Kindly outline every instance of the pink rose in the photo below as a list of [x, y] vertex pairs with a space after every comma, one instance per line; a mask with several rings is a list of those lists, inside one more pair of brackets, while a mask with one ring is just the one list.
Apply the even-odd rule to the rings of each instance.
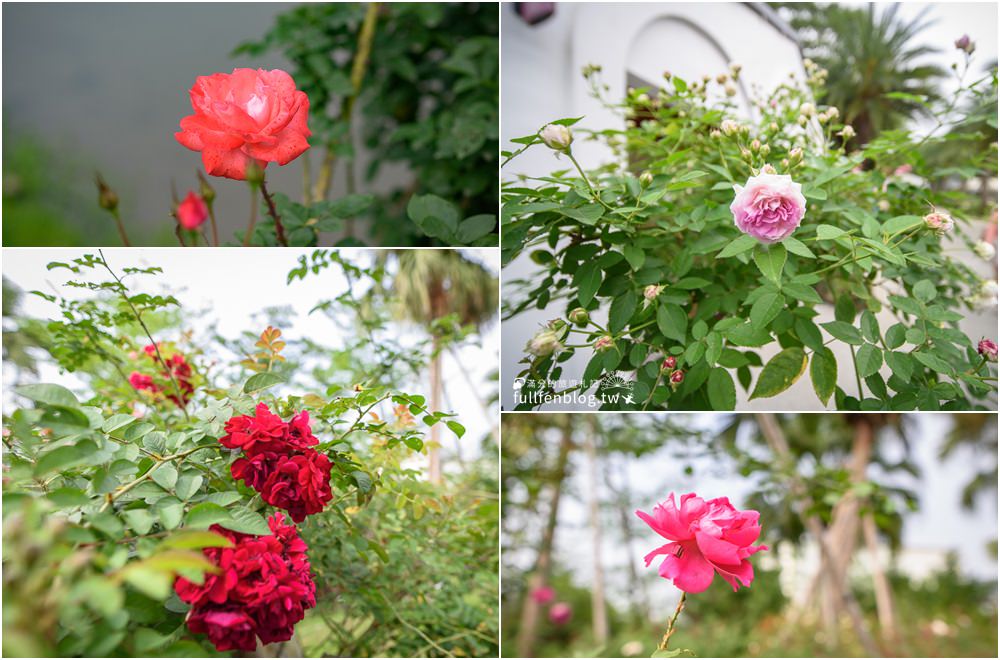
[[534, 589], [531, 593], [531, 598], [537, 603], [542, 604], [546, 604], [552, 601], [555, 596], [555, 590], [550, 586], [544, 586]]
[[262, 171], [270, 161], [284, 166], [310, 148], [307, 139], [311, 134], [307, 125], [309, 101], [305, 93], [298, 90], [292, 77], [282, 70], [273, 70], [237, 68], [230, 74], [220, 73], [198, 77], [190, 92], [191, 103], [195, 113], [182, 119], [180, 123], [181, 131], [174, 134], [179, 143], [192, 150], [201, 152], [206, 171], [211, 175], [243, 180], [247, 179], [247, 167], [253, 161]]
[[672, 580], [677, 588], [688, 593], [698, 593], [707, 589], [717, 573], [737, 591], [740, 585], [749, 587], [754, 578], [754, 572], [748, 558], [756, 552], [769, 549], [765, 545], [752, 546], [761, 533], [758, 511], [737, 511], [725, 497], [705, 501], [693, 493], [681, 495], [679, 508], [672, 492], [665, 502], [656, 506], [652, 515], [636, 510], [637, 515], [658, 533], [670, 542], [646, 555], [645, 560], [647, 567], [657, 555], [667, 555], [659, 568], [660, 576]]
[[996, 362], [998, 358], [998, 348], [996, 343], [989, 339], [983, 337], [978, 344], [977, 349], [978, 353], [984, 357], [987, 361]]
[[202, 198], [193, 191], [189, 191], [188, 195], [177, 205], [176, 216], [179, 223], [185, 230], [196, 230], [208, 217], [208, 209], [206, 204]]
[[563, 625], [569, 622], [572, 616], [572, 608], [568, 603], [562, 602], [554, 603], [549, 611], [549, 617], [552, 622], [557, 625]]
[[806, 210], [805, 198], [801, 193], [801, 185], [792, 181], [791, 176], [763, 173], [748, 179], [746, 187], [734, 186], [736, 195], [730, 207], [736, 226], [743, 232], [750, 235], [764, 243], [772, 243], [780, 241], [792, 234], [799, 225]]

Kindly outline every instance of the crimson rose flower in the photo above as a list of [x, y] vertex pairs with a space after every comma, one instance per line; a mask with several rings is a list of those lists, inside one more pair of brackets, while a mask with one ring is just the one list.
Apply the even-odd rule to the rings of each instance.
[[736, 590], [741, 586], [749, 587], [754, 578], [753, 568], [748, 558], [755, 553], [769, 548], [764, 545], [752, 546], [760, 534], [759, 513], [753, 510], [741, 511], [734, 508], [726, 497], [706, 501], [693, 493], [681, 495], [679, 508], [672, 492], [665, 502], [656, 506], [652, 516], [640, 510], [635, 513], [659, 534], [671, 542], [647, 554], [645, 560], [647, 567], [657, 555], [667, 555], [659, 569], [661, 577], [672, 580], [677, 588], [687, 593], [698, 593], [707, 589], [717, 573]]
[[180, 225], [187, 230], [195, 230], [208, 219], [209, 214], [207, 205], [202, 197], [193, 191], [189, 191], [188, 195], [178, 204], [176, 211], [176, 217]]
[[[135, 371], [130, 374], [129, 382], [135, 390], [146, 390], [155, 395], [162, 392], [167, 392], [167, 398], [182, 408], [189, 402], [194, 392], [192, 381], [193, 373], [191, 367], [181, 353], [172, 353], [161, 362], [157, 355], [157, 345], [151, 344], [144, 347], [144, 352], [156, 363], [160, 365], [159, 377], [165, 384], [172, 380], [176, 383], [176, 388], [171, 384], [166, 385], [159, 383], [150, 375]], [[161, 344], [161, 355], [164, 350]]]
[[288, 511], [294, 522], [301, 522], [309, 515], [321, 512], [333, 496], [329, 483], [332, 465], [328, 457], [311, 448], [319, 442], [310, 429], [308, 413], [304, 410], [287, 423], [270, 411], [266, 404], [259, 403], [254, 416], [244, 415], [233, 417], [226, 423], [227, 434], [219, 441], [227, 448], [243, 450], [244, 454], [231, 465], [232, 476], [258, 491], [265, 502]]
[[181, 131], [174, 134], [177, 141], [189, 149], [201, 152], [203, 164], [208, 174], [240, 180], [247, 179], [247, 167], [252, 162], [262, 170], [272, 161], [285, 166], [309, 148], [307, 140], [311, 133], [307, 125], [309, 101], [305, 93], [298, 90], [292, 77], [283, 70], [273, 70], [237, 68], [231, 74], [219, 73], [198, 77], [189, 93], [194, 114], [183, 118], [180, 123]]
[[173, 585], [179, 598], [192, 606], [186, 619], [191, 632], [206, 634], [218, 651], [238, 650], [251, 651], [256, 649], [258, 637], [263, 644], [290, 639], [294, 631], [294, 625], [304, 617], [305, 610], [314, 607], [316, 590], [306, 552], [308, 548], [293, 526], [285, 523], [283, 514], [277, 512], [267, 520], [272, 535], [258, 536], [237, 533], [213, 524], [211, 530], [234, 542], [232, 547], [205, 548], [202, 553], [220, 569], [218, 573], [206, 575], [203, 583], [199, 585], [179, 576]]

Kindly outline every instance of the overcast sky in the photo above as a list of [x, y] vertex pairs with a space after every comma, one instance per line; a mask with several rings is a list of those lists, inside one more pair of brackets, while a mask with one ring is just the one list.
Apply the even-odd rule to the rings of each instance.
[[[298, 256], [313, 250], [258, 248], [188, 249], [172, 248], [105, 249], [109, 264], [120, 273], [123, 267], [139, 265], [162, 266], [164, 273], [158, 276], [137, 276], [128, 286], [147, 292], [164, 292], [164, 287], [180, 301], [182, 309], [206, 311], [198, 322], [215, 322], [220, 335], [234, 340], [248, 329], [259, 333], [260, 320], [251, 317], [268, 307], [290, 306], [295, 313], [291, 327], [282, 327], [284, 338], [290, 343], [304, 336], [327, 346], [338, 346], [345, 332], [323, 314], [308, 312], [318, 301], [333, 299], [347, 287], [337, 268], [285, 285], [287, 272], [297, 265]], [[470, 457], [481, 437], [495, 427], [495, 406], [486, 416], [476, 398], [495, 392], [497, 386], [486, 378], [498, 364], [498, 324], [488, 327], [479, 345], [469, 341], [459, 349], [459, 358], [479, 391], [470, 390], [457, 362], [447, 355], [442, 364], [447, 406], [459, 415], [457, 419], [468, 428], [462, 454]], [[27, 292], [34, 289], [52, 293], [53, 287], [70, 298], [89, 295], [79, 290], [60, 286], [70, 278], [65, 270], [46, 271], [46, 264], [52, 261], [67, 261], [92, 251], [80, 249], [4, 249], [3, 275]], [[46, 319], [59, 312], [57, 306], [36, 296], [25, 295], [21, 313]], [[496, 251], [481, 249], [462, 252], [496, 273], [500, 263]], [[40, 381], [79, 384], [71, 374], [61, 374], [51, 365], [42, 372]], [[344, 249], [340, 252], [365, 264], [371, 251]], [[430, 393], [425, 381], [404, 385], [416, 392]], [[400, 332], [404, 340], [417, 340], [420, 335], [417, 330]], [[4, 404], [10, 403], [7, 378], [11, 375], [5, 369]], [[441, 435], [449, 452], [453, 436], [445, 432]]]

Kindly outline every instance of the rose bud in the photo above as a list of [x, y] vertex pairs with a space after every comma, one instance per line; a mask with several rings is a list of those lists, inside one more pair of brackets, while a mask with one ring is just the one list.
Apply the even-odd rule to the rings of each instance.
[[761, 174], [773, 174], [771, 175], [778, 174], [776, 170], [773, 166], [769, 164], [765, 164], [761, 169]]
[[175, 214], [180, 225], [187, 230], [196, 230], [208, 217], [208, 209], [204, 199], [193, 191], [189, 191], [188, 195], [178, 204]]
[[713, 139], [718, 139], [722, 137], [722, 133], [720, 130], [716, 129], [712, 129], [710, 132], [710, 137]]
[[972, 54], [976, 47], [967, 34], [964, 34], [954, 42], [956, 49], [962, 50], [968, 54]]
[[721, 73], [716, 76], [716, 82], [721, 85], [726, 83], [728, 79], [728, 77], [725, 73]]
[[672, 372], [669, 378], [670, 382], [675, 385], [678, 385], [683, 382], [685, 375], [684, 370], [677, 370]]
[[113, 213], [117, 209], [119, 202], [119, 197], [113, 190], [109, 188], [99, 173], [96, 176], [96, 183], [99, 193], [99, 204], [101, 208]]
[[732, 136], [740, 131], [740, 127], [738, 123], [732, 120], [724, 120], [720, 126], [722, 133], [728, 136]]
[[725, 93], [728, 97], [732, 97], [736, 95], [737, 91], [736, 87], [730, 83], [725, 85], [724, 89]]
[[528, 342], [526, 349], [528, 353], [540, 357], [545, 357], [561, 351], [563, 347], [560, 340], [560, 334], [554, 330], [548, 329], [542, 329]]
[[803, 155], [803, 150], [799, 147], [795, 147], [789, 151], [789, 157], [792, 161], [801, 159]]
[[954, 227], [954, 222], [950, 215], [936, 210], [924, 216], [924, 222], [927, 227], [933, 230], [940, 235], [948, 232]]
[[991, 243], [984, 241], [979, 241], [974, 246], [973, 250], [977, 256], [987, 261], [993, 258], [996, 254], [996, 249]]
[[665, 287], [664, 285], [648, 285], [644, 290], [643, 294], [645, 299], [649, 301], [653, 300], [658, 297]]
[[661, 365], [661, 370], [672, 370], [676, 367], [677, 361], [674, 356], [667, 356], [663, 361]]
[[653, 175], [649, 171], [645, 171], [640, 175], [639, 179], [642, 184], [646, 186], [650, 185], [653, 180]]
[[751, 152], [758, 152], [761, 147], [761, 142], [757, 139], [753, 139], [749, 145]]
[[989, 339], [983, 338], [978, 344], [977, 349], [978, 353], [984, 357], [987, 361], [996, 362], [998, 358], [998, 348], [996, 343]]
[[563, 625], [569, 622], [572, 616], [572, 609], [570, 605], [564, 602], [560, 602], [553, 604], [549, 611], [549, 617], [552, 622], [557, 625]]
[[572, 323], [578, 326], [585, 326], [589, 321], [589, 313], [581, 307], [578, 307], [569, 312], [568, 317]]
[[544, 143], [550, 148], [557, 151], [566, 151], [570, 146], [573, 139], [572, 133], [568, 127], [556, 124], [548, 124], [538, 133]]
[[845, 141], [852, 139], [857, 134], [851, 125], [845, 125], [843, 129], [839, 133]]
[[614, 341], [612, 337], [608, 335], [604, 335], [596, 340], [593, 346], [594, 350], [598, 352], [602, 352], [614, 347], [615, 346]]
[[207, 205], [211, 205], [215, 198], [215, 191], [201, 171], [197, 171], [197, 176], [199, 180], [200, 188], [200, 195]]

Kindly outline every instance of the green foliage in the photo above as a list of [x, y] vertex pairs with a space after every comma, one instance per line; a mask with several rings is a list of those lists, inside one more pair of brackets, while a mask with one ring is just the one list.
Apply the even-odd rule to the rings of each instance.
[[[61, 308], [40, 344], [44, 360], [76, 373], [72, 390], [58, 383], [24, 383], [8, 392], [20, 404], [4, 417], [4, 593], [25, 596], [4, 599], [4, 654], [9, 655], [216, 655], [212, 646], [183, 625], [187, 607], [173, 595], [172, 582], [180, 575], [196, 581], [213, 569], [199, 549], [228, 542], [207, 529], [214, 524], [246, 534], [269, 534], [265, 518], [272, 512], [251, 489], [231, 477], [232, 453], [218, 443], [226, 420], [263, 402], [286, 419], [298, 411], [308, 410], [318, 446], [332, 461], [333, 502], [303, 525], [319, 592], [320, 611], [338, 608], [345, 581], [367, 574], [371, 579], [350, 598], [351, 616], [381, 621], [389, 601], [411, 625], [385, 629], [367, 641], [373, 655], [391, 654], [397, 648], [423, 649], [427, 638], [468, 654], [495, 655], [495, 567], [482, 560], [496, 551], [495, 485], [486, 465], [455, 477], [468, 483], [431, 486], [413, 466], [413, 457], [424, 451], [427, 428], [440, 423], [460, 438], [466, 430], [450, 413], [428, 409], [423, 396], [394, 385], [404, 372], [384, 368], [378, 358], [398, 350], [392, 341], [382, 341], [376, 359], [366, 336], [341, 353], [305, 341], [288, 347], [273, 326], [247, 340], [243, 364], [224, 364], [226, 340], [194, 342], [179, 323], [181, 302], [172, 296], [138, 292], [127, 283], [133, 274], [158, 275], [160, 268], [126, 268], [119, 277], [99, 254], [49, 265], [53, 273], [69, 272], [65, 286], [91, 292], [83, 297], [36, 293]], [[182, 407], [164, 396], [134, 391], [127, 375], [155, 339], [162, 351], [179, 345], [193, 370], [194, 397]], [[369, 300], [369, 336], [399, 334], [387, 321], [385, 291]], [[353, 317], [360, 305], [351, 288], [323, 309], [334, 318]], [[323, 256], [370, 286], [384, 271], [355, 265], [335, 254]], [[449, 574], [450, 592], [436, 590], [444, 575], [425, 570], [431, 555]], [[423, 348], [408, 346], [408, 360], [395, 363], [416, 368], [429, 358]], [[332, 364], [309, 370], [307, 355]], [[417, 617], [430, 602], [438, 609]]]
[[[552, 157], [570, 160], [546, 178], [511, 180], [503, 187], [503, 263], [526, 254], [537, 267], [530, 278], [505, 282], [504, 318], [509, 320], [531, 308], [555, 308], [564, 315], [580, 305], [591, 314], [589, 324], [564, 331], [563, 350], [552, 356], [525, 356], [520, 376], [530, 384], [520, 410], [545, 400], [563, 374], [561, 365], [578, 352], [590, 353], [599, 337], [610, 335], [616, 349], [594, 353], [582, 377], [559, 394], [588, 390], [616, 371], [633, 373], [635, 399], [602, 400], [602, 409], [720, 409], [734, 404], [728, 383], [738, 382], [750, 398], [775, 397], [808, 371], [819, 402], [846, 410], [989, 410], [995, 406], [996, 368], [976, 353], [975, 341], [959, 329], [967, 310], [986, 306], [988, 283], [948, 250], [945, 237], [925, 225], [923, 217], [935, 208], [955, 217], [954, 241], [973, 246], [967, 223], [984, 210], [980, 199], [955, 183], [953, 173], [989, 179], [997, 173], [996, 143], [969, 142], [961, 131], [942, 134], [942, 126], [986, 121], [982, 109], [995, 85], [995, 74], [965, 84], [948, 105], [924, 103], [938, 123], [928, 136], [918, 137], [903, 129], [885, 131], [858, 151], [850, 148], [851, 127], [842, 123], [843, 109], [813, 105], [824, 92], [814, 63], [808, 85], [794, 80], [753, 101], [760, 121], [750, 126], [738, 122], [736, 104], [714, 87], [739, 77], [739, 69], [691, 85], [674, 77], [660, 89], [632, 89], [621, 103], [606, 98], [596, 65], [584, 70], [598, 100], [624, 116], [626, 129], [588, 130], [578, 117], [559, 121], [609, 148], [616, 160], [590, 172], [581, 169], [569, 149]], [[800, 228], [778, 244], [764, 245], [735, 228], [730, 209], [735, 187], [768, 168], [801, 184], [808, 206]], [[959, 141], [966, 145], [944, 169], [928, 159], [935, 147]], [[504, 153], [508, 163], [528, 148], [546, 148], [537, 134], [513, 139], [518, 148]], [[684, 382], [671, 384], [659, 367], [665, 355], [675, 356]], [[829, 343], [840, 341], [853, 357], [851, 365], [836, 365]], [[837, 387], [837, 372], [854, 371], [857, 390]], [[820, 314], [832, 307], [836, 320], [820, 323]], [[604, 309], [609, 315], [606, 329], [595, 320]], [[895, 171], [906, 163], [914, 176]], [[880, 327], [876, 314], [894, 321]], [[969, 109], [955, 114], [962, 98]]]
[[[280, 51], [294, 64], [290, 73], [309, 97], [312, 158], [325, 151], [318, 181], [328, 181], [343, 161], [349, 191], [354, 193], [356, 160], [353, 131], [360, 131], [361, 142], [370, 155], [363, 180], [371, 183], [388, 164], [405, 164], [413, 174], [412, 184], [369, 199], [348, 215], [373, 222], [372, 239], [384, 245], [496, 245], [496, 156], [498, 145], [498, 14], [496, 6], [473, 3], [381, 3], [372, 9], [364, 3], [325, 3], [300, 6], [279, 16], [274, 27], [262, 39], [239, 46], [236, 53], [258, 56], [270, 51]], [[279, 205], [293, 218], [290, 239], [297, 245], [316, 245], [309, 232], [341, 230], [345, 216], [320, 199], [301, 206], [278, 196]], [[366, 61], [357, 68], [366, 20], [375, 20]]]

